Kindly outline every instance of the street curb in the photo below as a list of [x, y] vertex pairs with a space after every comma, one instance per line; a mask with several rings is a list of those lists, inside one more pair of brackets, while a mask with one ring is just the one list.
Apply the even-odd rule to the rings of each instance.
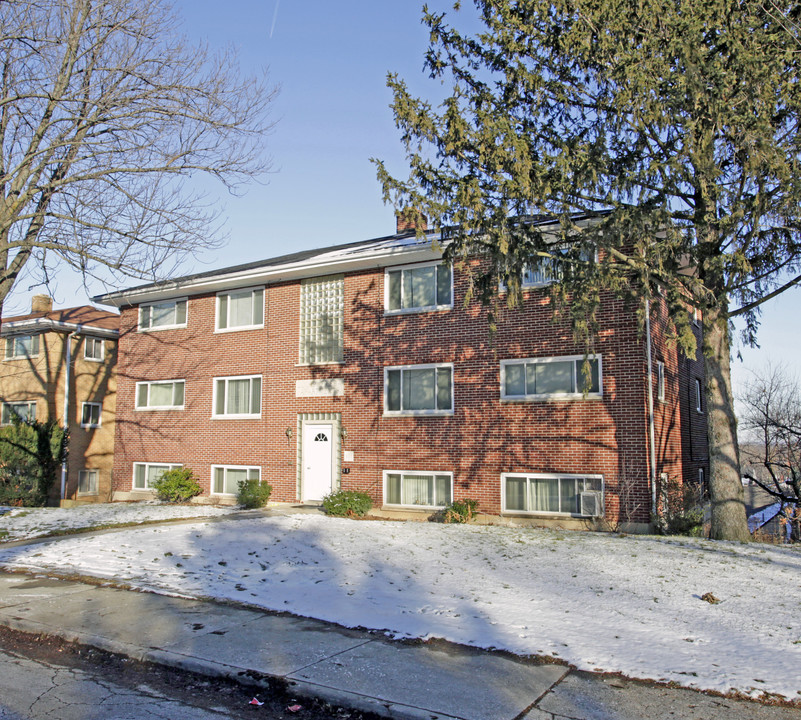
[[285, 676], [272, 675], [255, 670], [212, 661], [157, 648], [146, 648], [114, 640], [98, 635], [67, 631], [45, 624], [20, 618], [0, 618], [0, 625], [26, 634], [56, 637], [68, 642], [126, 657], [138, 662], [149, 663], [213, 678], [225, 679], [242, 685], [246, 684], [268, 689], [275, 684], [281, 685], [286, 691], [295, 691], [299, 697], [307, 697], [321, 700], [332, 705], [374, 714], [393, 720], [463, 720], [459, 717], [371, 697]]

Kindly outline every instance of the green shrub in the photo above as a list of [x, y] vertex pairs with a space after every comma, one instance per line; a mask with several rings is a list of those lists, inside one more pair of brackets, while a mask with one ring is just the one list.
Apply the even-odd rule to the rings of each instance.
[[160, 500], [176, 503], [185, 502], [203, 491], [195, 478], [191, 469], [187, 468], [175, 468], [166, 471], [155, 481], [150, 484]]
[[466, 523], [470, 521], [476, 513], [478, 501], [472, 499], [466, 498], [462, 500], [455, 501], [445, 508], [443, 514], [443, 522], [448, 523]]
[[239, 482], [238, 487], [237, 500], [238, 504], [248, 509], [252, 509], [264, 507], [268, 503], [272, 488], [269, 484], [261, 482], [257, 480], [248, 480]]
[[324, 510], [327, 514], [335, 516], [360, 517], [364, 516], [372, 507], [372, 499], [368, 493], [361, 491], [340, 491], [333, 492], [323, 498], [322, 505]]
[[38, 421], [28, 422], [15, 418], [12, 424], [0, 429], [0, 504], [18, 506], [43, 506], [47, 504], [50, 491], [60, 474], [60, 466], [67, 456], [68, 434], [53, 420], [42, 422]]

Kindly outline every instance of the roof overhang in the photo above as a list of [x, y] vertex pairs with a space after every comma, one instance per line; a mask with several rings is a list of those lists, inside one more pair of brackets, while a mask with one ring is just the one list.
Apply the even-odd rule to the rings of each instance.
[[94, 297], [94, 302], [117, 307], [129, 306], [177, 297], [198, 295], [251, 286], [272, 284], [312, 277], [379, 268], [402, 264], [438, 260], [443, 256], [439, 233], [431, 233], [421, 240], [414, 236], [384, 239], [356, 247], [334, 248], [328, 251], [324, 249], [319, 253], [301, 261], [272, 264], [268, 261], [260, 264], [191, 276], [114, 292]]
[[118, 338], [119, 330], [98, 327], [90, 324], [61, 322], [46, 318], [31, 318], [23, 320], [3, 321], [0, 330], [2, 336], [24, 333], [33, 334], [49, 331], [84, 334], [112, 339]]

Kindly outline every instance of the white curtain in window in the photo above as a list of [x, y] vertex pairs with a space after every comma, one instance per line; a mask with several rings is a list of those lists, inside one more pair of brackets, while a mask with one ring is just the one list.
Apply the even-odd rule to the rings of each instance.
[[429, 475], [418, 475], [408, 474], [403, 476], [403, 505], [434, 505], [433, 490], [433, 477]]
[[530, 487], [529, 510], [535, 511], [559, 512], [559, 499], [558, 478], [530, 478]]
[[405, 271], [404, 276], [404, 306], [408, 308], [421, 307], [428, 307], [436, 305], [436, 267], [425, 267]]
[[231, 293], [229, 296], [229, 327], [246, 326], [253, 324], [253, 294], [251, 290], [243, 292]]
[[149, 405], [158, 407], [159, 406], [171, 406], [173, 403], [173, 383], [152, 383], [150, 386], [150, 392]]
[[229, 380], [227, 384], [227, 403], [226, 412], [229, 414], [250, 414], [250, 379], [239, 379], [237, 380]]

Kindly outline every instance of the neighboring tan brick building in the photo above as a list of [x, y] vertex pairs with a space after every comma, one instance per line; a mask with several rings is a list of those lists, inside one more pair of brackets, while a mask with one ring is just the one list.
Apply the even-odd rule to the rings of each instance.
[[120, 307], [119, 393], [114, 472], [114, 499], [148, 498], [150, 481], [170, 465], [191, 466], [203, 487], [201, 502], [233, 502], [238, 480], [256, 477], [273, 485], [273, 500], [291, 502], [317, 501], [334, 488], [367, 490], [383, 513], [430, 513], [454, 499], [477, 498], [482, 512], [524, 522], [580, 527], [645, 526], [651, 518], [652, 478], [666, 475], [695, 480], [707, 465], [706, 447], [689, 442], [704, 423], [704, 408], [687, 418], [686, 406], [696, 379], [703, 383], [702, 362], [683, 359], [665, 341], [662, 322], [651, 329], [654, 435], [652, 469], [648, 403], [648, 337], [638, 329], [635, 313], [611, 296], [601, 309], [589, 393], [583, 394], [584, 346], [574, 341], [569, 324], [553, 322], [545, 271], [530, 272], [522, 308], [504, 311], [491, 335], [485, 309], [475, 301], [465, 306], [468, 277], [441, 264], [432, 234], [424, 241], [403, 230], [389, 237], [306, 252], [111, 293], [96, 299]]
[[5, 357], [0, 368], [0, 423], [9, 424], [15, 414], [25, 419], [47, 420], [54, 417], [64, 426], [66, 416], [69, 432], [69, 457], [60, 482], [56, 482], [51, 492], [51, 501], [101, 502], [110, 500], [113, 455], [116, 385], [115, 371], [119, 322], [117, 314], [87, 306], [54, 310], [49, 296], [34, 296], [31, 314], [3, 319], [1, 330]]

